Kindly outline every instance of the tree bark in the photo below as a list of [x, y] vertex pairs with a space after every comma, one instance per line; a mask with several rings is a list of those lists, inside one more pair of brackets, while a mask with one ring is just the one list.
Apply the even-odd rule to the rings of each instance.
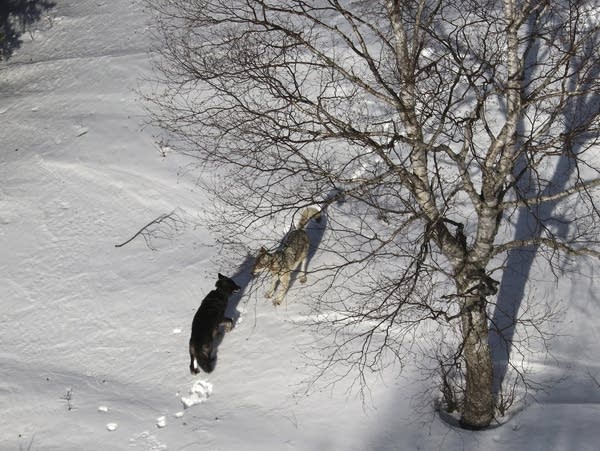
[[463, 407], [460, 422], [463, 427], [469, 429], [481, 429], [489, 426], [493, 418], [494, 410], [493, 383], [493, 367], [490, 348], [488, 342], [488, 324], [485, 297], [479, 293], [482, 280], [468, 278], [458, 281], [458, 292], [463, 294], [464, 298], [462, 307], [461, 322], [463, 341], [463, 353], [466, 369], [466, 381]]

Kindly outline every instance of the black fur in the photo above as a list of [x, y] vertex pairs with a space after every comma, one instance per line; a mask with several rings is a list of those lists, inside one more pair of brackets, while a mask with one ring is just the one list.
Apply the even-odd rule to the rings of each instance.
[[212, 372], [216, 358], [213, 354], [215, 343], [215, 338], [221, 325], [229, 323], [229, 327], [233, 325], [233, 321], [225, 316], [229, 296], [233, 293], [240, 290], [240, 287], [231, 279], [218, 273], [218, 280], [216, 283], [216, 289], [212, 291], [204, 298], [193, 319], [192, 326], [191, 335], [189, 343], [190, 363], [190, 372], [196, 375], [199, 371], [194, 365], [194, 358], [202, 370], [208, 373]]

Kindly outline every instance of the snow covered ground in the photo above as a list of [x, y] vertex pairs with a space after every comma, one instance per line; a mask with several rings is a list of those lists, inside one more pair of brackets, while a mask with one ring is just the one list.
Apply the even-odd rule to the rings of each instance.
[[[148, 17], [141, 0], [55, 0], [56, 6], [46, 11], [9, 60], [0, 63], [0, 410], [0, 450], [201, 450], [508, 450], [596, 450], [600, 439], [600, 385], [600, 326], [599, 264], [582, 260], [581, 275], [567, 274], [557, 284], [538, 266], [531, 270], [539, 295], [562, 301], [567, 309], [553, 344], [553, 358], [533, 355], [529, 363], [539, 380], [553, 382], [499, 428], [477, 433], [455, 430], [438, 419], [422, 392], [430, 386], [410, 367], [399, 378], [393, 368], [374, 381], [366, 404], [354, 393], [347, 395], [344, 385], [332, 390], [317, 386], [306, 394], [304, 380], [310, 373], [298, 349], [313, 338], [312, 331], [296, 324], [309, 309], [300, 301], [311, 295], [292, 288], [284, 305], [277, 309], [254, 290], [247, 289], [238, 307], [242, 319], [219, 347], [219, 362], [213, 374], [189, 375], [187, 347], [190, 323], [202, 298], [213, 286], [218, 272], [239, 276], [239, 266], [218, 267], [217, 247], [201, 220], [207, 198], [194, 185], [199, 173], [190, 170], [190, 159], [161, 150], [156, 130], [144, 125], [145, 114], [136, 91], [150, 71]], [[116, 248], [154, 218], [173, 212], [171, 217], [152, 229], [155, 234]]]

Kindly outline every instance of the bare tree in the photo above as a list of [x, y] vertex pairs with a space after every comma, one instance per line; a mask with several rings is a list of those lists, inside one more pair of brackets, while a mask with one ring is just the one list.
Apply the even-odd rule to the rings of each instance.
[[[494, 416], [493, 365], [488, 341], [493, 302], [507, 251], [535, 245], [544, 251], [556, 269], [560, 256], [599, 256], [597, 220], [599, 215], [594, 196], [600, 183], [597, 160], [600, 92], [597, 12], [592, 1], [559, 1], [381, 0], [377, 1], [307, 0], [149, 0], [156, 15], [159, 54], [157, 90], [149, 95], [155, 120], [180, 140], [179, 148], [196, 155], [205, 166], [220, 175], [207, 184], [228, 214], [218, 228], [224, 237], [257, 238], [273, 215], [287, 225], [291, 216], [309, 204], [321, 204], [328, 214], [327, 236], [320, 248], [325, 264], [315, 268], [322, 291], [316, 304], [327, 316], [334, 341], [324, 367], [344, 362], [363, 371], [382, 367], [389, 352], [402, 360], [406, 343], [420, 326], [441, 334], [457, 325], [461, 337], [454, 350], [439, 360], [444, 393], [461, 393], [456, 405], [466, 428], [488, 427]], [[523, 209], [534, 214], [538, 228], [528, 236], [515, 238], [511, 218]], [[567, 159], [573, 169], [557, 182], [552, 173], [559, 159]], [[451, 387], [451, 367], [464, 370], [464, 380]], [[536, 215], [549, 201], [558, 206], [547, 216]], [[567, 217], [570, 223], [567, 233], [556, 233], [556, 225]]]

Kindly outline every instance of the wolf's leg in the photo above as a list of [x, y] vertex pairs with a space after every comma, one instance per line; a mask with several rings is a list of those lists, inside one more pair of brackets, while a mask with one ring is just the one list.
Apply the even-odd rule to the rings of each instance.
[[299, 282], [303, 284], [306, 283], [307, 279], [307, 265], [308, 261], [307, 256], [308, 255], [304, 254], [300, 264], [300, 269], [301, 275], [299, 279]]
[[190, 345], [189, 351], [190, 355], [190, 370], [191, 374], [196, 374], [200, 371], [194, 366], [194, 359], [195, 359], [192, 346]]
[[221, 322], [219, 326], [221, 327], [222, 326], [223, 327], [223, 331], [226, 333], [230, 332], [233, 328], [234, 327], [233, 320], [234, 319], [228, 318], [224, 318], [222, 322]]
[[279, 286], [277, 295], [274, 301], [273, 300], [274, 305], [279, 305], [282, 303], [283, 299], [287, 292], [289, 287], [290, 277], [290, 273], [291, 272], [287, 271], [280, 275], [279, 282]]
[[267, 298], [271, 298], [273, 295], [277, 284], [278, 278], [276, 274], [273, 274], [271, 278], [271, 285], [269, 290], [265, 293], [265, 297]]

